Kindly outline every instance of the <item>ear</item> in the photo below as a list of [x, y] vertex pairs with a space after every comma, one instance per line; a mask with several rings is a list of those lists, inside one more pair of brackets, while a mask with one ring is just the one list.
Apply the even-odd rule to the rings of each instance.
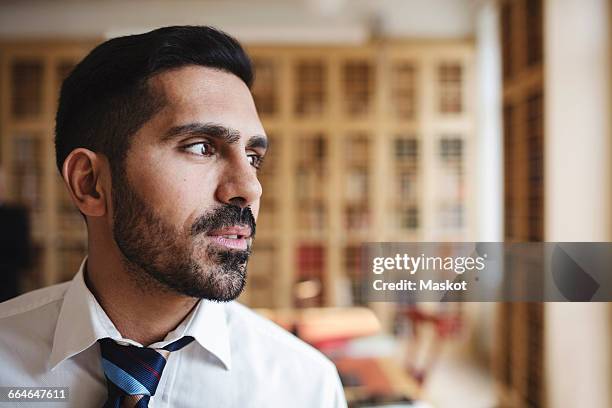
[[73, 202], [84, 215], [88, 216], [97, 217], [105, 215], [107, 211], [106, 194], [102, 180], [102, 174], [106, 165], [106, 161], [102, 155], [83, 148], [77, 148], [70, 153], [65, 160], [62, 167], [62, 176], [67, 186]]

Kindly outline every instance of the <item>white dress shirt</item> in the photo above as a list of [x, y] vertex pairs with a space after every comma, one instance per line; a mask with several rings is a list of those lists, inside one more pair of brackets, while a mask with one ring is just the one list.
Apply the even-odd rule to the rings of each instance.
[[[346, 402], [335, 366], [319, 352], [273, 323], [236, 302], [222, 303], [201, 300], [183, 322], [162, 341], [149, 346], [160, 348], [184, 336], [193, 336], [196, 340], [179, 351], [171, 353], [156, 392], [149, 405], [154, 408], [293, 407], [316, 408], [346, 407]], [[72, 281], [37, 290], [0, 304], [0, 387], [69, 387], [69, 401], [61, 403], [14, 403], [19, 407], [102, 407], [107, 396], [106, 380], [101, 366], [98, 339], [109, 337], [117, 341], [142, 346], [133, 340], [123, 338], [85, 284], [83, 273], [86, 258]], [[14, 404], [0, 401], [0, 407]]]

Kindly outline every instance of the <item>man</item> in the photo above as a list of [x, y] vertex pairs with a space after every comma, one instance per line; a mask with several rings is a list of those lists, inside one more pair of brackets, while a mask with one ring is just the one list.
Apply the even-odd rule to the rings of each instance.
[[346, 405], [335, 367], [314, 349], [234, 301], [245, 285], [246, 267], [254, 234], [261, 192], [256, 173], [266, 152], [267, 140], [249, 89], [253, 79], [249, 59], [236, 40], [210, 27], [166, 27], [144, 34], [113, 39], [98, 46], [76, 68], [63, 83], [56, 120], [56, 161], [73, 201], [87, 220], [89, 253], [73, 281], [26, 294], [0, 305], [0, 387], [68, 387], [69, 399], [63, 404], [72, 407], [342, 407]]

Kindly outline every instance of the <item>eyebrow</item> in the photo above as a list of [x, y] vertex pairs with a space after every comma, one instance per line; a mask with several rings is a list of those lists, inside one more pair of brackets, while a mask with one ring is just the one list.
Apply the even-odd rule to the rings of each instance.
[[[235, 129], [214, 123], [191, 123], [183, 125], [175, 126], [169, 129], [161, 138], [162, 142], [165, 142], [179, 137], [194, 136], [206, 136], [221, 140], [228, 144], [232, 144], [237, 143], [240, 139], [241, 135], [239, 131]], [[267, 148], [268, 143], [267, 138], [263, 135], [254, 135], [249, 138], [246, 147], [249, 148]]]
[[247, 148], [258, 148], [267, 149], [268, 145], [268, 140], [265, 136], [261, 135], [255, 135], [250, 137], [246, 145]]

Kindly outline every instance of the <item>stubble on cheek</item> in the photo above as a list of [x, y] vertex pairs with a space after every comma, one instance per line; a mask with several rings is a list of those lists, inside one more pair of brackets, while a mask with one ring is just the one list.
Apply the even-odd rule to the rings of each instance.
[[201, 267], [201, 273], [207, 274], [215, 259], [210, 259], [210, 244], [204, 236], [200, 235], [192, 238], [190, 244], [189, 243], [191, 259]]

